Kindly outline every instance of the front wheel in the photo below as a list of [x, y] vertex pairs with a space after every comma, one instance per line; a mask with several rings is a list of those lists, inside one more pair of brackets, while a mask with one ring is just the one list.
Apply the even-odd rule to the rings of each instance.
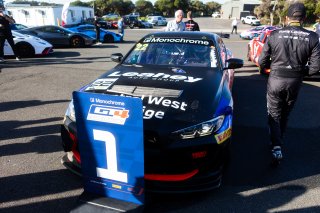
[[23, 43], [25, 42], [16, 44], [16, 48], [18, 53], [20, 57], [34, 57], [35, 55], [35, 51], [33, 47], [28, 43]]
[[73, 47], [77, 47], [75, 48], [82, 47], [85, 45], [83, 38], [82, 38], [78, 36], [74, 36], [76, 37], [72, 37], [70, 40], [70, 46]]

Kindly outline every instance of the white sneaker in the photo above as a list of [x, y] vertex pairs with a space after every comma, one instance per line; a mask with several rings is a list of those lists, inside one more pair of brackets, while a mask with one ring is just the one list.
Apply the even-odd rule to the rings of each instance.
[[20, 57], [16, 57], [16, 60], [19, 61], [21, 60]]
[[4, 62], [6, 61], [2, 58], [0, 58], [0, 63]]

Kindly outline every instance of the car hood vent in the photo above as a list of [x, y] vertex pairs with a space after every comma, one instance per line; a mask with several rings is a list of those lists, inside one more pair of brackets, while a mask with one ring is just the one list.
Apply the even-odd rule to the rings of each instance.
[[162, 97], [179, 98], [183, 91], [181, 90], [168, 89], [151, 87], [134, 86], [118, 85], [114, 85], [112, 88], [107, 90], [108, 93], [114, 93], [128, 95], [141, 97], [142, 96], [147, 96]]

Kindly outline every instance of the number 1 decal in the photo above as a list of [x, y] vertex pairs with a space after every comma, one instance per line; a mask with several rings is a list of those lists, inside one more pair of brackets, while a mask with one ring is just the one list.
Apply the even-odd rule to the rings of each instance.
[[122, 182], [127, 183], [128, 183], [128, 180], [127, 173], [121, 172], [118, 171], [117, 164], [118, 166], [117, 159], [116, 140], [114, 136], [111, 132], [93, 129], [93, 134], [94, 140], [96, 140], [104, 142], [105, 144], [106, 151], [107, 169], [103, 168], [96, 168], [98, 178], [99, 177]]

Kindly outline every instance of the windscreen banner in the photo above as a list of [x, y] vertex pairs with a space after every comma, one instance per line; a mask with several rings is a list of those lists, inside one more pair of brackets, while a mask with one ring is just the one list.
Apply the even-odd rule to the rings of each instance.
[[142, 100], [139, 98], [116, 96], [94, 93], [74, 92], [73, 97], [76, 115], [77, 132], [81, 162], [82, 171], [85, 191], [97, 194], [104, 196], [138, 204], [144, 204], [144, 161]]

